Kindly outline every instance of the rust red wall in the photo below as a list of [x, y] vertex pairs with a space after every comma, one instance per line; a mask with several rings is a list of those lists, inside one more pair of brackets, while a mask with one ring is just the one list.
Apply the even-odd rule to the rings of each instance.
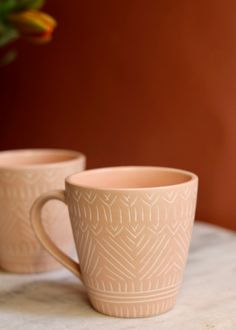
[[17, 61], [10, 66], [0, 69], [0, 110], [1, 116], [0, 149], [31, 147], [57, 147], [79, 149], [88, 154], [88, 167], [129, 164], [146, 164], [179, 167], [195, 171], [200, 176], [200, 191], [197, 218], [236, 229], [236, 170], [236, 154], [235, 149], [236, 123], [236, 1], [176, 1], [172, 0], [162, 1], [121, 0], [117, 1], [76, 1], [50, 0], [46, 9], [58, 19], [59, 26], [52, 43], [44, 47], [35, 47], [21, 42], [18, 46], [20, 53]]

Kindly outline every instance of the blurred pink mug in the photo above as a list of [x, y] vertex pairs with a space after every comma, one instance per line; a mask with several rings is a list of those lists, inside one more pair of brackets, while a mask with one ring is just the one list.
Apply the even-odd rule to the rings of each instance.
[[[47, 271], [60, 267], [60, 264], [46, 252], [36, 238], [31, 226], [29, 216], [30, 209], [34, 200], [44, 192], [53, 189], [62, 189], [65, 185], [65, 177], [73, 173], [81, 171], [85, 168], [85, 156], [79, 152], [67, 150], [53, 149], [27, 149], [23, 150], [13, 150], [0, 152], [0, 267], [8, 271], [20, 273], [26, 273]], [[67, 209], [57, 201], [53, 201], [51, 205], [47, 205], [44, 210], [43, 217], [46, 230], [52, 235], [54, 240], [66, 251], [69, 252], [72, 246], [72, 234], [69, 222]]]
[[[169, 310], [174, 306], [177, 294], [180, 288], [188, 252], [195, 212], [197, 195], [198, 179], [195, 174], [185, 171], [175, 169], [156, 167], [115, 167], [101, 169], [89, 170], [69, 176], [66, 180], [66, 189], [52, 191], [44, 194], [36, 200], [31, 210], [31, 220], [36, 235], [46, 249], [62, 264], [79, 277], [85, 286], [92, 306], [97, 310], [107, 315], [122, 317], [141, 317], [161, 314]], [[45, 203], [54, 199], [59, 200], [67, 204], [69, 211], [75, 243], [80, 263], [74, 261], [63, 253], [52, 241], [46, 233], [41, 221], [41, 212]]]

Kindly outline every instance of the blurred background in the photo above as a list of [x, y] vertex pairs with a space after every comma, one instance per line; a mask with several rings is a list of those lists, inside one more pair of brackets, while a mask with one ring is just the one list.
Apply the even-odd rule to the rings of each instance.
[[182, 168], [198, 173], [200, 180], [200, 186], [197, 219], [236, 229], [236, 146], [236, 44], [235, 40], [236, 24], [236, 1], [203, 0], [191, 1], [122, 0], [116, 1], [77, 0], [66, 2], [62, 0], [49, 0], [44, 9], [58, 20], [58, 25], [52, 42], [45, 46], [36, 47], [23, 41], [17, 42], [18, 56], [13, 63], [0, 69], [0, 149], [54, 147], [80, 150], [88, 156], [88, 168], [117, 165], [156, 165]]

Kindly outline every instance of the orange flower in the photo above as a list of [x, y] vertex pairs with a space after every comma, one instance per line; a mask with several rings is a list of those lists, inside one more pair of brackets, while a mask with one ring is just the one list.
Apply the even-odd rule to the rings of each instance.
[[17, 12], [8, 16], [8, 20], [19, 32], [21, 36], [25, 37], [31, 41], [38, 43], [45, 43], [51, 40], [52, 34], [57, 24], [55, 20], [49, 15], [37, 10], [26, 10], [28, 11]]

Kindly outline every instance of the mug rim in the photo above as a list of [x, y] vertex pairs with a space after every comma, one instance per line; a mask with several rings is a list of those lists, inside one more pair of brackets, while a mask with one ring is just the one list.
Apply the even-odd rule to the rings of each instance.
[[[41, 169], [51, 167], [61, 167], [75, 163], [79, 161], [86, 161], [86, 156], [81, 152], [69, 149], [53, 148], [26, 148], [24, 149], [14, 149], [4, 150], [0, 151], [0, 170], [16, 170]], [[12, 157], [20, 156], [24, 156], [28, 154], [39, 154], [37, 155], [44, 154], [49, 156], [64, 155], [69, 158], [64, 160], [41, 163], [21, 164], [14, 163], [10, 164], [1, 164], [1, 158], [5, 156], [14, 156]]]
[[[129, 165], [131, 166], [115, 166], [90, 169], [85, 170], [81, 172], [74, 173], [65, 178], [66, 185], [67, 184], [78, 188], [91, 190], [96, 191], [113, 191], [120, 192], [124, 191], [131, 192], [154, 190], [160, 189], [162, 190], [177, 187], [183, 186], [191, 183], [195, 181], [198, 183], [199, 179], [197, 175], [190, 171], [176, 168], [161, 166], [145, 166], [133, 165], [135, 166]], [[155, 170], [161, 171], [165, 171], [174, 172], [178, 174], [183, 174], [189, 176], [190, 178], [189, 180], [179, 183], [165, 185], [145, 187], [101, 187], [83, 184], [80, 184], [73, 182], [73, 178], [79, 176], [85, 175], [92, 172], [94, 173], [99, 172], [97, 173], [102, 173], [110, 171], [122, 170], [127, 171], [127, 170], [132, 171], [135, 169], [142, 170], [157, 171]]]

